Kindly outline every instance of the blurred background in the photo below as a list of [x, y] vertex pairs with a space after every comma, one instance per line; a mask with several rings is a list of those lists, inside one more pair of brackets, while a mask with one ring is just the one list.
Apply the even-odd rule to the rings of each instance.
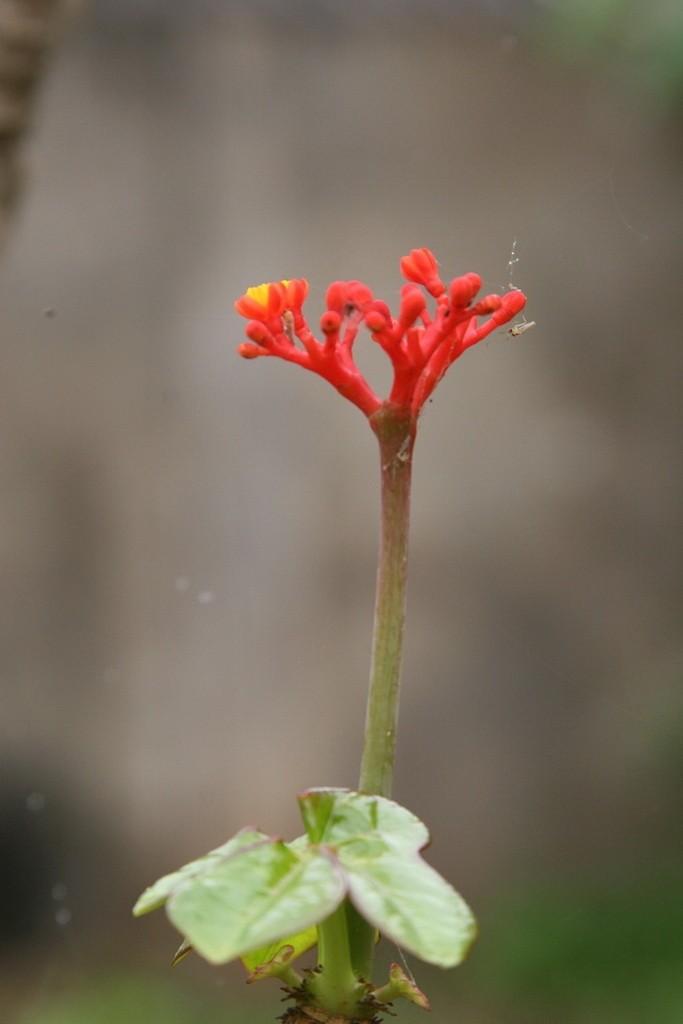
[[[133, 922], [129, 907], [152, 879], [224, 841], [247, 822], [290, 838], [299, 832], [295, 793], [312, 785], [355, 786], [361, 747], [373, 599], [378, 502], [375, 444], [362, 415], [320, 380], [276, 361], [242, 362], [234, 353], [244, 327], [232, 303], [250, 284], [293, 276], [310, 279], [309, 318], [315, 324], [330, 280], [360, 278], [393, 306], [401, 284], [398, 259], [414, 246], [431, 247], [447, 277], [476, 269], [490, 292], [523, 287], [535, 328], [514, 339], [502, 330], [464, 356], [439, 388], [423, 416], [416, 455], [408, 618], [395, 796], [432, 828], [430, 860], [467, 897], [481, 920], [481, 938], [468, 963], [448, 975], [409, 964], [433, 1002], [433, 1020], [488, 1024], [672, 1024], [683, 1019], [683, 715], [681, 619], [681, 347], [683, 14], [675, 0], [401, 0], [101, 0], [84, 6], [53, 52], [23, 150], [24, 192], [4, 244], [0, 297], [2, 408], [0, 779], [0, 1015], [14, 1024], [260, 1023], [282, 1011], [276, 986], [245, 990], [241, 969], [168, 964], [180, 940], [161, 913]], [[369, 346], [361, 360], [380, 389], [387, 369]], [[399, 1007], [401, 1021], [419, 1021], [421, 1010]]]

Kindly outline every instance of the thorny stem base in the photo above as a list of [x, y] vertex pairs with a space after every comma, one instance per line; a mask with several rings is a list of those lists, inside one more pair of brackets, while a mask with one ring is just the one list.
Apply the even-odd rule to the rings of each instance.
[[309, 983], [309, 990], [318, 1005], [324, 1007], [327, 1011], [352, 1019], [355, 1015], [359, 999], [365, 993], [365, 986], [358, 981], [352, 962], [347, 924], [345, 902], [324, 921], [318, 925], [318, 946], [319, 972], [313, 975]]

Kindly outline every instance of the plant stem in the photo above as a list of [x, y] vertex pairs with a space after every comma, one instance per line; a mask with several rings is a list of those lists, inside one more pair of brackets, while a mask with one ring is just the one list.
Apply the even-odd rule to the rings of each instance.
[[[369, 420], [379, 442], [381, 481], [381, 519], [372, 652], [365, 732], [359, 787], [359, 791], [389, 798], [391, 794], [397, 731], [401, 664], [406, 594], [411, 474], [416, 421], [404, 408], [385, 403]], [[376, 930], [349, 905], [348, 912], [349, 936], [352, 963], [359, 977], [370, 981]]]
[[373, 955], [375, 943], [375, 928], [368, 923], [355, 908], [348, 899], [345, 903], [349, 946], [352, 965], [358, 979], [362, 979], [368, 982], [371, 980]]
[[313, 975], [309, 983], [310, 991], [318, 1004], [330, 1012], [351, 1018], [363, 989], [359, 984], [351, 960], [345, 905], [343, 902], [327, 919], [318, 925], [318, 956], [319, 972]]
[[416, 421], [405, 408], [385, 403], [369, 420], [379, 442], [381, 473], [381, 523], [371, 667], [364, 744], [359, 785], [359, 791], [387, 797], [391, 796], [397, 729], [400, 677], [406, 592], [411, 473]]
[[[369, 418], [379, 442], [381, 477], [381, 520], [372, 653], [364, 744], [359, 785], [359, 791], [386, 797], [391, 795], [397, 729], [400, 675], [405, 607], [411, 471], [416, 422], [406, 408], [386, 403]], [[371, 975], [375, 930], [346, 900], [318, 929], [320, 971], [311, 978], [310, 990], [319, 1005], [333, 1012], [341, 1012], [350, 1017], [350, 1011]]]

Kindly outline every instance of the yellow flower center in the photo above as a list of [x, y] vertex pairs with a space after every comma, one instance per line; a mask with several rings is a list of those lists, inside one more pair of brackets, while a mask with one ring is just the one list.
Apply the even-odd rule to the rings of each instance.
[[[269, 291], [271, 284], [270, 282], [247, 288], [246, 296], [255, 302], [264, 309], [267, 309], [269, 300]], [[289, 284], [289, 280], [283, 280], [278, 283], [286, 288]]]

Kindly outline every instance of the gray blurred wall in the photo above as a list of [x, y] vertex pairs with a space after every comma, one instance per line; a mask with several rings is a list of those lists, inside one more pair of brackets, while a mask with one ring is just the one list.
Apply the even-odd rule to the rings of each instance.
[[[374, 441], [361, 416], [321, 382], [277, 361], [242, 362], [234, 353], [243, 329], [231, 303], [250, 284], [294, 275], [310, 279], [313, 323], [330, 280], [360, 277], [391, 303], [398, 297], [398, 258], [415, 245], [432, 247], [447, 275], [477, 269], [489, 290], [524, 287], [536, 328], [513, 341], [503, 331], [462, 358], [424, 414], [416, 457], [408, 628], [396, 797], [423, 817], [436, 834], [432, 859], [468, 893], [540, 864], [637, 856], [643, 845], [666, 845], [675, 803], [659, 753], [680, 744], [680, 418], [680, 149], [665, 117], [615, 79], [560, 63], [526, 22], [501, 16], [351, 21], [318, 9], [315, 19], [220, 4], [174, 20], [158, 5], [97, 7], [65, 41], [46, 81], [28, 158], [29, 188], [6, 251], [0, 298], [2, 341], [2, 662], [0, 750], [15, 795], [41, 793], [72, 810], [61, 816], [61, 855], [83, 915], [108, 883], [92, 863], [86, 892], [75, 851], [90, 831], [103, 851], [114, 835], [121, 880], [108, 897], [123, 910], [138, 884], [223, 840], [248, 821], [289, 836], [297, 830], [294, 794], [309, 785], [355, 785], [361, 741], [373, 595], [377, 503]], [[382, 383], [386, 368], [370, 351], [367, 372]]]

